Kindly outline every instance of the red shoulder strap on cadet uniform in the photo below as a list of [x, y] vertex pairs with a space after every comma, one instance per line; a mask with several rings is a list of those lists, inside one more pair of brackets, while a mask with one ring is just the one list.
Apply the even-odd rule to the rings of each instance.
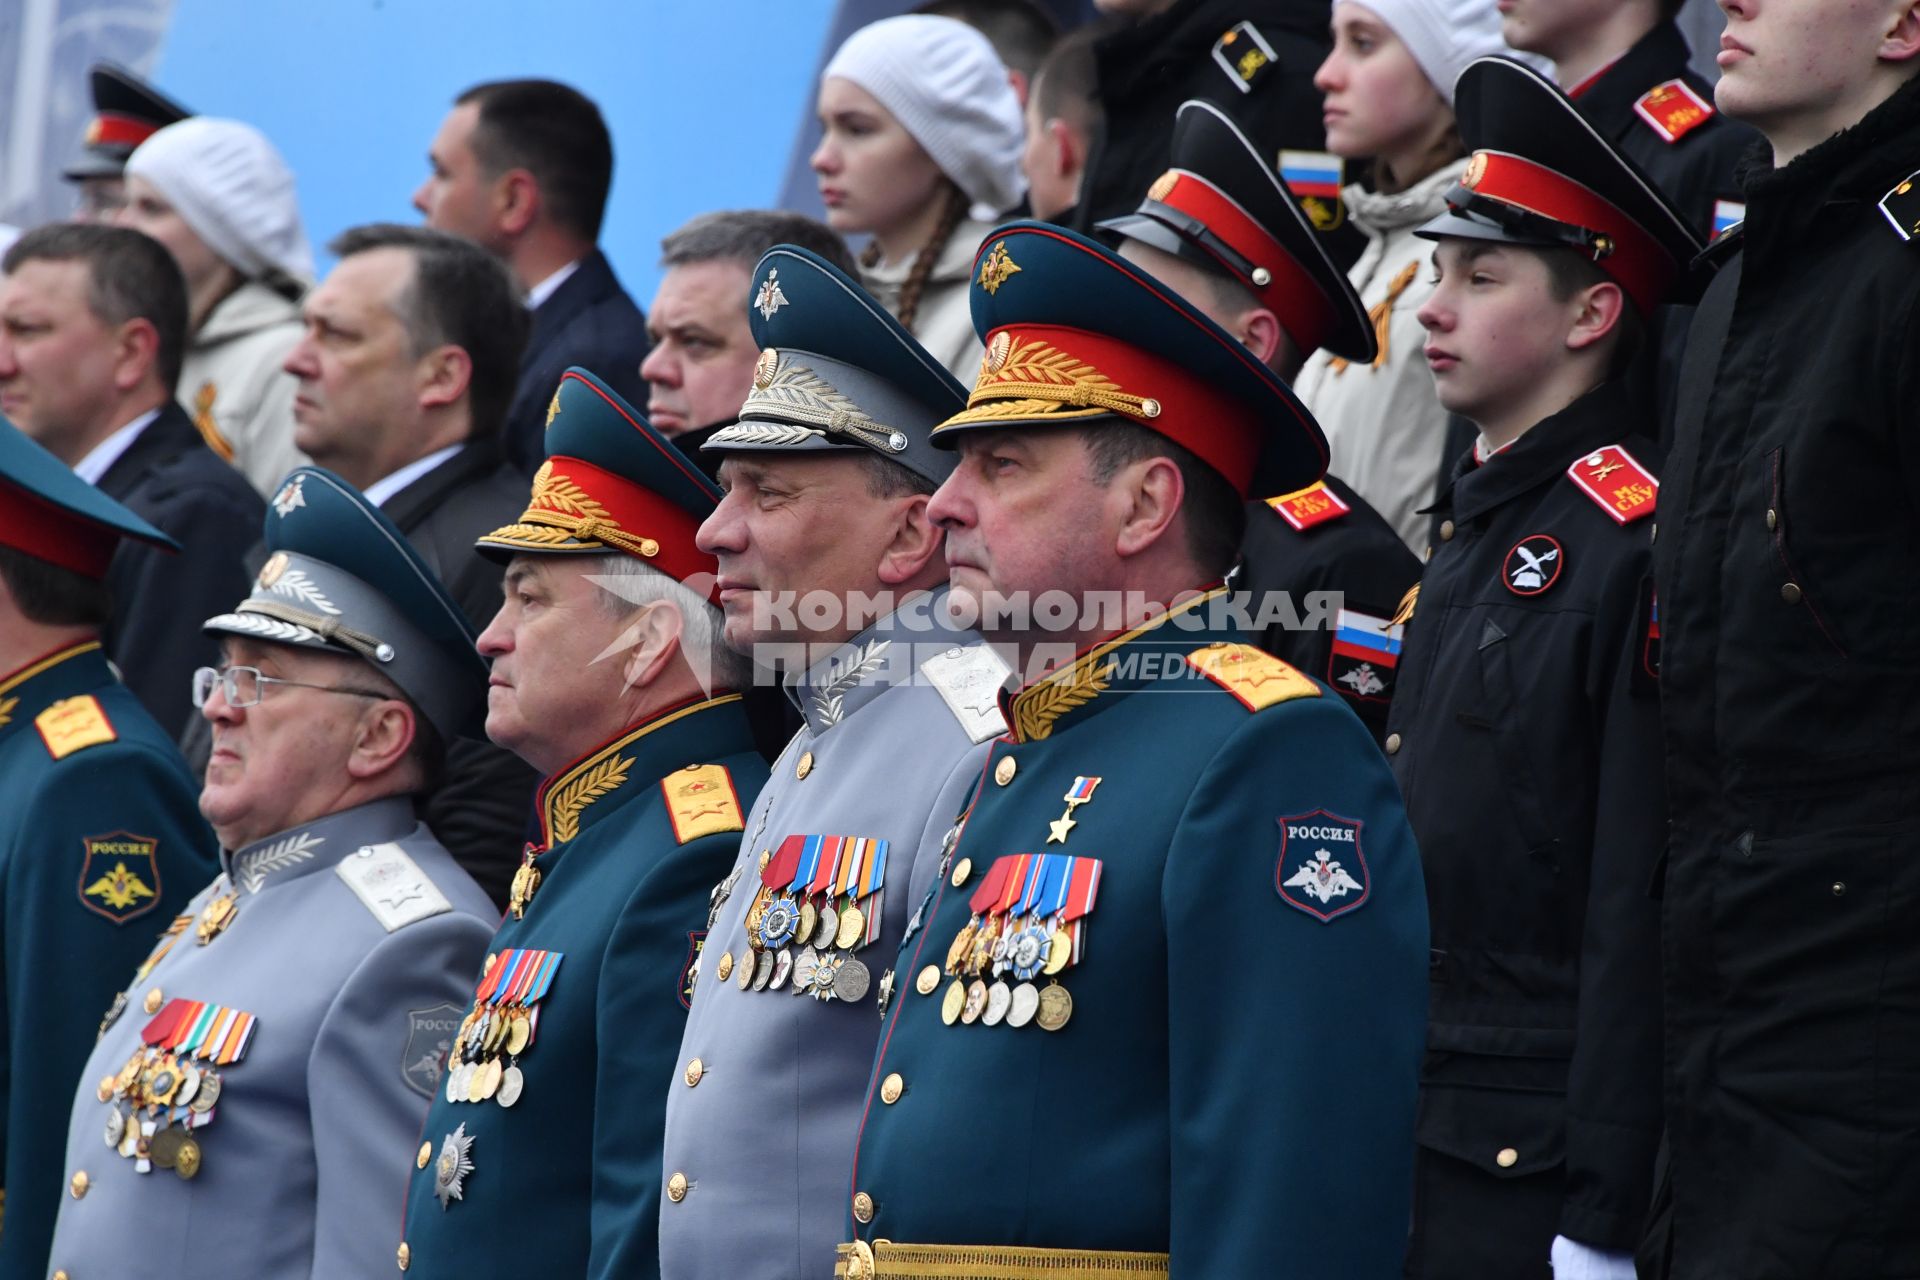
[[1653, 87], [1634, 104], [1635, 113], [1668, 144], [1675, 144], [1688, 133], [1704, 124], [1716, 114], [1716, 108], [1683, 80], [1675, 79]]
[[1574, 484], [1622, 526], [1655, 513], [1659, 481], [1619, 445], [1611, 445], [1582, 457], [1568, 468], [1567, 474]]

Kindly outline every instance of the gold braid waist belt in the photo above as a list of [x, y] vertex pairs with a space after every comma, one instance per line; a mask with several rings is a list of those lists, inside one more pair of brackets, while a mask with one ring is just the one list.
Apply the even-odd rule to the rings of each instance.
[[1166, 1278], [1170, 1272], [1167, 1253], [1035, 1248], [1009, 1246], [904, 1244], [881, 1240], [868, 1244], [862, 1240], [838, 1246], [835, 1273], [836, 1280], [1042, 1280], [1104, 1280], [1118, 1276]]

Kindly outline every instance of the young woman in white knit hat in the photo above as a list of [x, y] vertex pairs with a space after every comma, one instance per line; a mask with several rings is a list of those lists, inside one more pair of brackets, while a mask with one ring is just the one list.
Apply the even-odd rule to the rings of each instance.
[[960, 21], [928, 14], [885, 19], [855, 31], [827, 63], [817, 100], [824, 136], [811, 157], [830, 226], [844, 234], [871, 237], [860, 262], [865, 286], [938, 360], [970, 386], [983, 350], [971, 323], [967, 287], [975, 251], [995, 220], [1019, 202], [1026, 188], [1019, 162], [1024, 143], [1022, 111], [1004, 65], [984, 35]]
[[1324, 96], [1328, 151], [1351, 160], [1373, 158], [1342, 193], [1349, 215], [1369, 241], [1349, 275], [1374, 321], [1380, 351], [1372, 365], [1354, 365], [1323, 352], [1308, 361], [1295, 388], [1319, 420], [1331, 445], [1330, 471], [1341, 476], [1386, 518], [1417, 555], [1428, 548], [1428, 520], [1417, 512], [1432, 503], [1442, 469], [1448, 415], [1437, 399], [1423, 352], [1425, 335], [1415, 315], [1431, 291], [1430, 243], [1415, 238], [1413, 230], [1445, 210], [1444, 194], [1464, 173], [1466, 162], [1451, 110], [1455, 79], [1476, 57], [1507, 52], [1495, 0], [1338, 0], [1333, 6], [1334, 47], [1314, 78]]
[[293, 175], [278, 151], [257, 129], [237, 121], [194, 116], [157, 131], [133, 152], [126, 164], [128, 202], [114, 220], [159, 240], [172, 254], [188, 281], [190, 339], [176, 394], [211, 447], [238, 468], [264, 496], [273, 493], [284, 475], [305, 461], [292, 444], [295, 381], [280, 365], [302, 333], [298, 303], [313, 276], [313, 261], [297, 203]]

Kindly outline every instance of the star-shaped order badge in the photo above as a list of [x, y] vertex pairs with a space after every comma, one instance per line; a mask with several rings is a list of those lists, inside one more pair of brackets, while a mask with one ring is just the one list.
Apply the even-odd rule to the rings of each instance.
[[453, 1200], [463, 1199], [465, 1177], [475, 1169], [471, 1154], [474, 1138], [465, 1133], [463, 1122], [444, 1138], [435, 1168], [435, 1195], [445, 1210]]

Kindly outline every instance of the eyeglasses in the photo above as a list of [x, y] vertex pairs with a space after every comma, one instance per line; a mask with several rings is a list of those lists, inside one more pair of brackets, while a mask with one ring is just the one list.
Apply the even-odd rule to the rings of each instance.
[[386, 699], [389, 695], [373, 691], [320, 685], [267, 676], [251, 666], [233, 666], [222, 669], [199, 667], [193, 675], [191, 694], [194, 708], [203, 708], [216, 686], [220, 687], [227, 705], [233, 708], [244, 708], [257, 705], [263, 697], [266, 686], [283, 685], [376, 699]]

